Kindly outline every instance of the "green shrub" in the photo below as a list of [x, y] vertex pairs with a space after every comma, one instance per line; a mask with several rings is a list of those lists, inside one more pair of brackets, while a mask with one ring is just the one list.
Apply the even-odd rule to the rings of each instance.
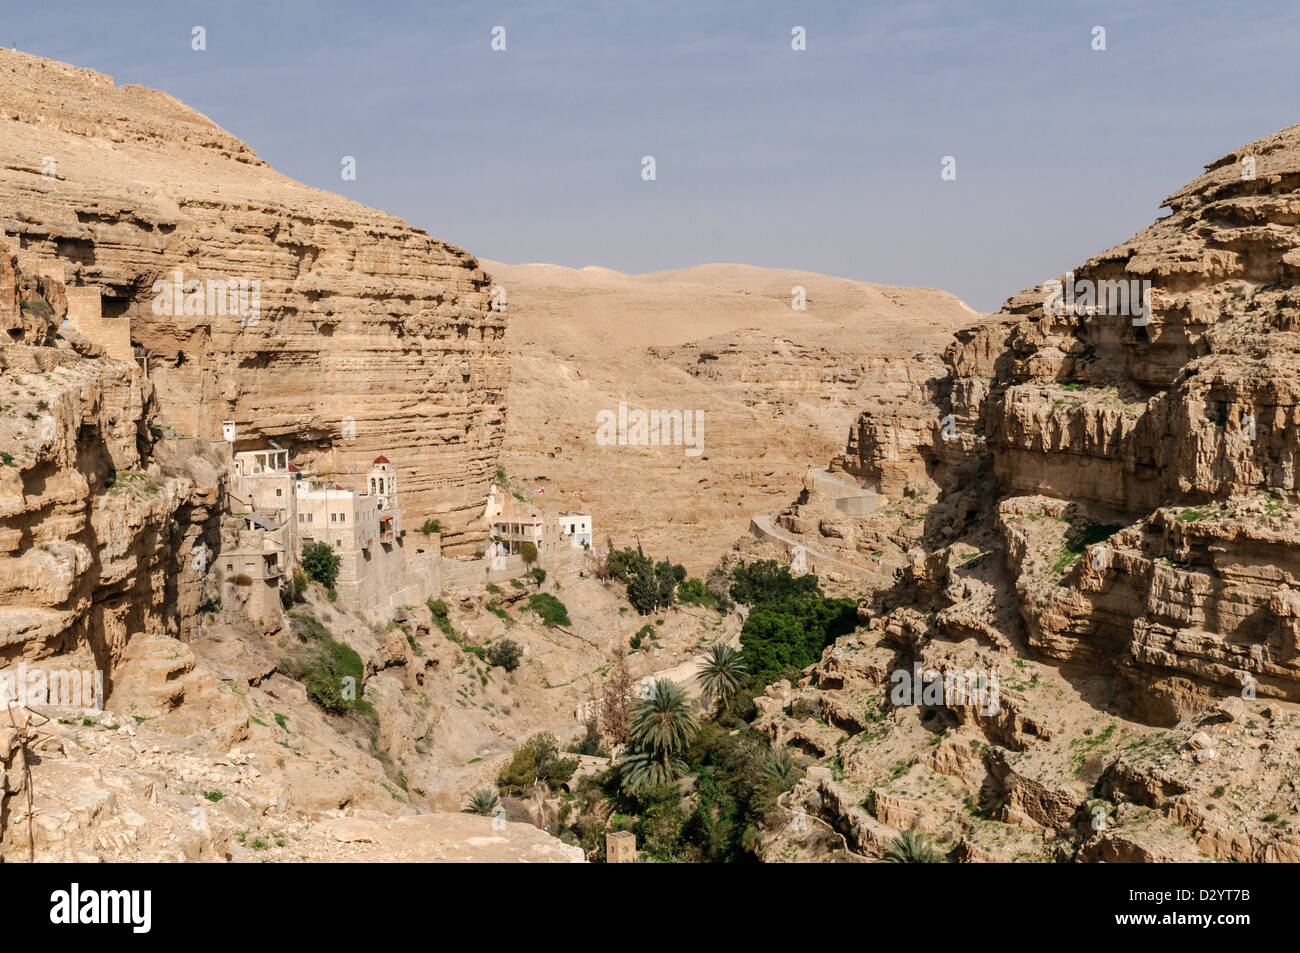
[[645, 615], [673, 604], [675, 591], [679, 583], [686, 579], [685, 567], [665, 561], [653, 562], [640, 548], [615, 550], [611, 547], [605, 561], [605, 572], [613, 579], [626, 584], [628, 600], [640, 614]]
[[694, 577], [690, 577], [680, 582], [677, 587], [677, 600], [683, 604], [710, 607], [716, 605], [717, 600], [708, 589], [704, 581]]
[[426, 536], [431, 535], [442, 533], [442, 526], [439, 520], [432, 518], [425, 520], [419, 528], [418, 532]]
[[491, 816], [498, 807], [499, 803], [498, 795], [488, 789], [481, 789], [476, 791], [462, 812], [483, 816]]
[[340, 558], [327, 543], [317, 542], [304, 545], [302, 556], [302, 567], [308, 576], [323, 585], [328, 589], [333, 588], [338, 573]]
[[309, 584], [309, 579], [301, 569], [295, 567], [291, 579], [282, 585], [280, 590], [282, 606], [287, 610], [294, 604], [302, 601], [302, 596]]
[[571, 744], [567, 750], [570, 754], [593, 756], [608, 757], [608, 753], [601, 748], [601, 735], [599, 729], [599, 721], [597, 717], [592, 717], [586, 724], [586, 731], [582, 739]]
[[327, 627], [307, 612], [296, 612], [290, 614], [302, 644], [294, 649], [282, 663], [282, 667], [290, 676], [302, 682], [309, 698], [329, 713], [342, 714], [354, 709], [361, 710], [366, 706], [361, 700], [364, 666], [358, 653], [349, 646], [335, 640]]
[[639, 649], [646, 641], [657, 639], [657, 634], [653, 626], [646, 624], [639, 629], [630, 639], [630, 645], [633, 650]]
[[519, 795], [530, 793], [535, 784], [544, 784], [553, 791], [558, 789], [571, 778], [579, 763], [578, 757], [566, 758], [560, 756], [558, 744], [553, 734], [546, 732], [535, 735], [514, 751], [511, 760], [502, 770], [498, 780], [500, 789], [505, 793]]
[[488, 650], [487, 656], [490, 665], [503, 667], [507, 672], [512, 672], [519, 666], [523, 653], [522, 647], [512, 639], [505, 639], [493, 644]]
[[528, 608], [538, 614], [547, 627], [561, 626], [568, 627], [572, 624], [564, 604], [554, 596], [548, 593], [536, 593], [529, 598]]
[[455, 635], [454, 629], [448, 617], [449, 609], [444, 601], [431, 599], [426, 600], [426, 605], [429, 609], [434, 622], [444, 634], [450, 637]]

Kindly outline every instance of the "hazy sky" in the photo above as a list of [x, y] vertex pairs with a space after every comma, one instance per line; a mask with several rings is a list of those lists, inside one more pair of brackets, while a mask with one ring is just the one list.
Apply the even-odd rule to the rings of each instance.
[[[540, 261], [641, 272], [719, 261], [806, 269], [871, 281], [945, 288], [983, 310], [1125, 239], [1156, 217], [1161, 200], [1225, 152], [1300, 120], [1300, 3], [1280, 2], [1052, 2], [671, 2], [244, 2], [66, 3], [0, 3], [0, 43], [170, 92], [215, 120], [288, 176], [388, 211], [481, 256], [509, 262]], [[356, 182], [339, 176], [344, 154], [357, 157]], [[791, 28], [805, 27], [807, 51], [791, 50]], [[956, 181], [940, 180], [945, 155], [956, 157]], [[640, 177], [644, 155], [656, 157], [656, 181]], [[206, 51], [190, 49], [195, 25], [206, 28]], [[492, 51], [492, 29], [505, 26], [506, 51]], [[1106, 51], [1092, 50], [1092, 29], [1106, 29]]]

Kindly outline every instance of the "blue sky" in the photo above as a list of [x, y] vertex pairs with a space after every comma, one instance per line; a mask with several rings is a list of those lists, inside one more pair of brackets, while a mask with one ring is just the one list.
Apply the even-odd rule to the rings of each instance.
[[[982, 310], [1121, 241], [1157, 217], [1159, 202], [1223, 153], [1300, 120], [1300, 5], [1290, 2], [912, 2], [502, 2], [166, 2], [78, 3], [0, 4], [0, 44], [110, 73], [118, 81], [164, 89], [214, 119], [287, 175], [391, 212], [478, 255], [508, 262], [541, 261], [642, 272], [716, 261], [799, 268], [871, 281], [945, 288]], [[339, 176], [343, 155], [357, 157], [357, 181]], [[807, 51], [791, 51], [791, 27], [806, 28]], [[643, 155], [656, 157], [657, 181], [640, 178]], [[957, 180], [940, 180], [944, 155], [956, 157]], [[506, 51], [491, 50], [491, 30], [506, 27]], [[190, 49], [195, 25], [206, 28], [207, 50]], [[1106, 51], [1090, 48], [1096, 25], [1106, 28]]]

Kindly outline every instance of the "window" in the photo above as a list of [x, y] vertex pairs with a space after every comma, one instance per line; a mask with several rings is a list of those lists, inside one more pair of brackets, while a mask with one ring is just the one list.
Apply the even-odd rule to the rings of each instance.
[[278, 497], [282, 496], [282, 488], [277, 488], [275, 492], [276, 496]]
[[310, 514], [307, 514], [307, 520], [308, 524], [313, 522], [313, 514], [308, 513]]
[[339, 521], [342, 522], [346, 522], [346, 513], [341, 513], [340, 515], [339, 513], [340, 518]]
[[332, 522], [336, 522], [337, 520], [337, 514], [331, 512], [330, 517], [330, 521]]

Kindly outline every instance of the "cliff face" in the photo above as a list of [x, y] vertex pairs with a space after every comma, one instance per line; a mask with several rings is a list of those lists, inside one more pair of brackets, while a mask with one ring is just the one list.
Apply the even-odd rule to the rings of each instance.
[[[361, 468], [382, 453], [396, 465], [407, 526], [436, 515], [444, 525], [444, 551], [465, 552], [481, 541], [480, 518], [502, 441], [509, 370], [503, 347], [504, 315], [488, 307], [488, 278], [472, 256], [384, 213], [294, 182], [275, 172], [246, 145], [185, 105], [161, 92], [135, 87], [114, 88], [111, 77], [0, 49], [0, 228], [18, 241], [23, 259], [59, 259], [67, 264], [67, 282], [102, 288], [105, 317], [129, 317], [132, 342], [146, 357], [161, 416], [181, 434], [220, 438], [222, 420], [235, 420], [241, 449], [273, 439], [319, 470]], [[219, 283], [244, 281], [247, 293], [236, 301]]]
[[[774, 686], [759, 703], [762, 728], [826, 761], [790, 799], [833, 820], [853, 851], [879, 855], [900, 829], [928, 831], [958, 859], [1191, 860], [1295, 860], [1300, 840], [1280, 819], [1300, 810], [1294, 782], [1300, 726], [1300, 485], [1300, 125], [1223, 156], [1165, 202], [1172, 214], [1059, 279], [1010, 297], [1000, 313], [960, 332], [943, 357], [947, 370], [907, 396], [862, 413], [832, 468], [884, 496], [880, 511], [863, 517], [837, 512], [815, 485], [779, 518], [815, 564], [892, 567], [895, 582], [870, 594], [860, 610], [867, 629], [837, 642], [798, 686]], [[894, 675], [918, 665], [937, 674], [1000, 677], [996, 705], [946, 693], [902, 704], [891, 693]], [[773, 847], [818, 852], [777, 835]]]
[[[1062, 585], [1034, 586], [1015, 561], [1031, 643], [1065, 661], [1085, 650], [1160, 679], [1180, 674], [1205, 689], [1255, 682], [1260, 694], [1300, 700], [1300, 659], [1295, 642], [1291, 591], [1300, 589], [1295, 553], [1300, 540], [1296, 466], [1300, 445], [1300, 129], [1293, 127], [1225, 156], [1164, 203], [1173, 213], [1072, 272], [1075, 306], [1069, 308], [1070, 276], [1061, 278], [1060, 300], [1050, 282], [1010, 298], [1000, 314], [960, 334], [945, 356], [949, 374], [930, 385], [930, 400], [906, 409], [863, 413], [843, 466], [891, 493], [935, 481], [944, 492], [968, 491], [980, 472], [993, 476], [1004, 511], [1012, 498], [1071, 501], [1080, 521], [1128, 530], [1088, 541], [1090, 559], [1071, 564]], [[1000, 523], [1013, 551], [1022, 550], [1015, 521]]]
[[185, 634], [201, 601], [202, 575], [191, 563], [192, 549], [214, 544], [222, 483], [216, 466], [198, 453], [197, 441], [175, 449], [156, 443], [154, 394], [148, 380], [124, 363], [108, 359], [77, 334], [56, 332], [67, 311], [61, 284], [23, 272], [15, 258], [0, 246], [0, 327], [7, 335], [0, 349], [0, 667], [19, 660], [80, 653], [88, 666], [111, 674], [129, 636], [140, 632]]

